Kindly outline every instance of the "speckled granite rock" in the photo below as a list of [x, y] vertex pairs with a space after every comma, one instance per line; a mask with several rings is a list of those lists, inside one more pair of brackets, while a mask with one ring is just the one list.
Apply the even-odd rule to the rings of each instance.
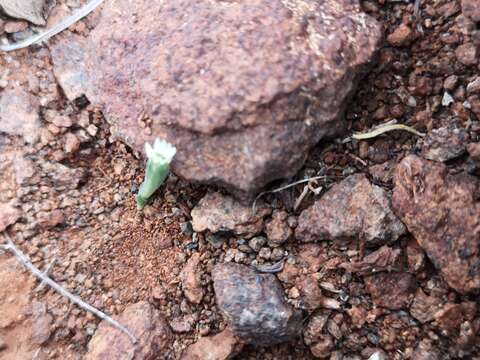
[[273, 180], [293, 176], [302, 165], [309, 149], [324, 137], [341, 132], [344, 126], [340, 120], [346, 101], [375, 53], [382, 38], [381, 29], [376, 21], [362, 12], [356, 0], [285, 0], [217, 1], [207, 0], [145, 1], [110, 0], [105, 3], [100, 21], [87, 43], [87, 71], [91, 81], [88, 99], [101, 107], [112, 126], [112, 134], [138, 150], [142, 149], [144, 142], [158, 136], [174, 143], [178, 149], [172, 168], [176, 174], [188, 180], [221, 185], [240, 196], [249, 197]]
[[446, 166], [412, 155], [403, 159], [397, 167], [394, 179], [395, 188], [393, 193], [392, 204], [395, 211], [402, 220], [451, 287], [460, 292], [464, 293], [480, 288], [480, 183], [477, 178], [464, 174], [450, 175]]
[[294, 309], [285, 301], [283, 289], [274, 275], [259, 273], [247, 266], [233, 263], [217, 264], [212, 272], [217, 305], [223, 313], [233, 332], [243, 341], [247, 343], [266, 346], [286, 341], [298, 335], [301, 329], [301, 315], [299, 311]]

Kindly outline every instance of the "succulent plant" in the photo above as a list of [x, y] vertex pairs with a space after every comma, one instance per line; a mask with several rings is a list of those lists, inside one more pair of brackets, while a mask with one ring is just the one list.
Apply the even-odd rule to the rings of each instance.
[[176, 153], [176, 147], [165, 141], [156, 138], [152, 147], [149, 143], [145, 143], [145, 151], [147, 158], [147, 160], [144, 180], [139, 189], [139, 191], [136, 197], [137, 209], [142, 210], [147, 203], [149, 199], [162, 184], [168, 176], [171, 162]]

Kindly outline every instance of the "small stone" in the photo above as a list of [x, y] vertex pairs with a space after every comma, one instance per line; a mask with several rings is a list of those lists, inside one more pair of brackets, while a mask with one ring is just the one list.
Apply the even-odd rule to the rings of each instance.
[[332, 336], [328, 334], [321, 334], [318, 338], [316, 343], [315, 343], [309, 347], [311, 351], [313, 356], [317, 358], [322, 359], [328, 358], [331, 354], [335, 347], [334, 341]]
[[34, 318], [33, 320], [31, 340], [35, 345], [41, 345], [48, 341], [50, 337], [53, 330], [52, 326], [53, 324], [53, 318], [51, 314], [46, 313], [41, 315]]
[[26, 20], [33, 23], [33, 24], [42, 26], [46, 24], [46, 18], [49, 12], [52, 7], [48, 0], [32, 0], [19, 2], [15, 1], [7, 0], [0, 0], [0, 8], [8, 15], [14, 18]]
[[369, 292], [372, 298], [372, 302], [378, 306], [384, 307], [389, 309], [396, 310], [407, 307], [415, 291], [416, 287], [415, 277], [408, 273], [402, 272], [393, 272], [389, 273], [380, 273], [365, 277], [364, 279], [367, 291]]
[[88, 345], [88, 351], [85, 356], [85, 360], [132, 359], [137, 360], [144, 360], [163, 357], [164, 353], [170, 348], [170, 344], [172, 337], [171, 331], [167, 323], [157, 310], [148, 303], [143, 301], [126, 307], [122, 314], [114, 318], [127, 328], [139, 340], [138, 344], [134, 345], [129, 338], [106, 322], [102, 321]]
[[394, 30], [391, 34], [387, 36], [387, 41], [392, 45], [398, 47], [405, 46], [411, 43], [415, 38], [415, 32], [409, 26], [405, 24], [402, 24]]
[[425, 323], [433, 320], [435, 314], [440, 308], [442, 304], [441, 299], [434, 296], [428, 296], [423, 290], [419, 288], [416, 293], [412, 303], [410, 307], [410, 312], [412, 316], [422, 323]]
[[182, 355], [181, 360], [228, 360], [233, 358], [240, 352], [244, 345], [236, 338], [231, 330], [227, 327], [225, 330], [214, 336], [201, 338], [195, 343], [189, 346]]
[[451, 175], [445, 165], [410, 155], [403, 159], [397, 167], [394, 179], [395, 186], [393, 193], [392, 204], [395, 211], [406, 225], [419, 244], [450, 286], [459, 292], [464, 293], [480, 288], [480, 202], [477, 195], [480, 188], [480, 183], [478, 179], [466, 174]]
[[390, 209], [390, 200], [385, 190], [376, 185], [372, 185], [364, 174], [356, 174], [350, 176], [334, 186], [310, 207], [301, 213], [295, 234], [297, 239], [306, 242], [325, 240], [332, 240], [342, 242], [363, 237], [368, 246], [376, 246], [396, 241], [406, 231], [405, 227]]
[[468, 152], [471, 158], [476, 161], [480, 161], [480, 143], [469, 143], [467, 147]]
[[218, 308], [222, 311], [234, 334], [247, 343], [264, 346], [271, 345], [287, 341], [299, 335], [301, 327], [301, 313], [293, 308], [285, 301], [283, 289], [275, 276], [271, 274], [259, 273], [247, 266], [229, 263], [216, 265], [212, 271], [212, 275]]
[[95, 137], [98, 131], [98, 129], [95, 125], [91, 124], [86, 128], [86, 130], [90, 136]]
[[256, 236], [251, 239], [248, 244], [250, 245], [248, 246], [256, 252], [259, 252], [262, 247], [267, 243], [267, 239], [264, 237], [260, 236]]
[[73, 34], [69, 34], [68, 36], [64, 36], [49, 44], [53, 65], [54, 74], [57, 81], [69, 101], [73, 101], [78, 98], [84, 95], [88, 86], [88, 76], [85, 71], [84, 59], [85, 55], [83, 45], [85, 39], [81, 36]]
[[454, 75], [449, 75], [444, 81], [443, 88], [448, 91], [453, 91], [456, 89], [458, 82], [458, 76]]
[[476, 46], [472, 43], [467, 43], [460, 45], [455, 51], [455, 53], [458, 61], [465, 65], [474, 65], [477, 63], [478, 59], [478, 51]]
[[291, 228], [287, 223], [288, 213], [284, 211], [275, 211], [272, 216], [272, 220], [269, 221], [266, 225], [265, 233], [266, 233], [269, 245], [273, 247], [281, 245], [284, 243], [292, 236], [293, 232]]
[[49, 229], [57, 226], [64, 223], [65, 221], [65, 216], [63, 212], [63, 211], [56, 209], [58, 210], [46, 211], [42, 211], [37, 214], [37, 222], [39, 226], [45, 229]]
[[272, 250], [268, 247], [264, 247], [260, 249], [259, 254], [258, 256], [263, 259], [268, 260], [271, 258]]
[[382, 350], [377, 350], [367, 359], [370, 360], [388, 360], [388, 357], [386, 353]]
[[281, 248], [274, 248], [271, 253], [271, 260], [276, 261], [278, 261], [284, 258], [285, 254], [284, 250]]
[[17, 185], [22, 186], [26, 185], [30, 179], [34, 176], [35, 172], [35, 165], [33, 161], [29, 159], [22, 156], [16, 156], [13, 164], [15, 173], [15, 177]]
[[0, 339], [0, 352], [6, 349], [7, 349], [7, 345], [5, 341], [1, 338]]
[[446, 91], [445, 91], [443, 96], [442, 99], [442, 106], [447, 107], [451, 104], [455, 102], [454, 98]]
[[436, 360], [443, 359], [442, 355], [443, 353], [438, 349], [434, 347], [428, 339], [423, 339], [425, 340], [422, 340], [414, 351], [411, 359], [414, 360]]
[[477, 76], [474, 80], [468, 83], [466, 90], [467, 90], [467, 94], [473, 94], [480, 93], [480, 76]]
[[170, 326], [174, 333], [186, 333], [191, 331], [195, 323], [195, 321], [192, 316], [186, 316], [183, 318], [176, 318], [171, 321], [170, 322]]
[[339, 267], [344, 269], [349, 272], [358, 274], [363, 275], [384, 271], [390, 271], [398, 265], [400, 260], [401, 250], [399, 249], [393, 249], [385, 245], [370, 254], [369, 254], [359, 261], [350, 262], [346, 262], [339, 265]]
[[51, 123], [60, 128], [68, 128], [72, 126], [73, 124], [72, 120], [67, 116], [63, 115], [55, 115], [57, 116], [53, 116], [50, 120]]
[[77, 136], [75, 134], [71, 133], [67, 133], [65, 137], [65, 142], [64, 149], [66, 153], [71, 154], [75, 153], [79, 150], [81, 143]]
[[8, 134], [22, 136], [27, 143], [34, 143], [39, 139], [40, 120], [38, 112], [39, 110], [39, 105], [36, 99], [26, 92], [19, 86], [2, 91], [0, 95], [0, 131]]
[[305, 344], [309, 346], [321, 340], [321, 336], [329, 318], [329, 315], [324, 313], [319, 312], [315, 312], [310, 318], [303, 331], [303, 336]]
[[461, 2], [462, 12], [464, 15], [466, 17], [477, 23], [480, 22], [480, 7], [478, 1], [479, 0], [462, 0]]
[[25, 21], [9, 21], [5, 23], [4, 27], [4, 31], [7, 33], [15, 33], [25, 31], [28, 27], [28, 23]]
[[466, 144], [468, 143], [469, 137], [464, 128], [455, 126], [455, 124], [448, 125], [450, 126], [431, 130], [423, 140], [422, 150], [422, 154], [426, 159], [443, 162], [457, 158], [464, 154], [466, 150]]
[[306, 309], [310, 310], [314, 310], [320, 306], [323, 301], [323, 297], [322, 292], [319, 286], [318, 287], [318, 282], [316, 278], [310, 275], [311, 276], [306, 276], [300, 281], [296, 287], [298, 288], [301, 294], [301, 298], [304, 305]]
[[218, 232], [231, 231], [237, 235], [249, 238], [259, 233], [263, 228], [263, 218], [271, 213], [271, 209], [261, 201], [257, 202], [256, 214], [253, 213], [251, 205], [243, 205], [232, 197], [228, 195], [224, 195], [218, 192], [210, 192], [203, 198], [191, 212], [193, 229], [197, 232], [203, 232], [208, 230], [214, 233]]
[[14, 207], [11, 203], [0, 203], [0, 233], [4, 231], [8, 226], [12, 225], [20, 219], [22, 212], [18, 209]]
[[180, 275], [185, 296], [191, 303], [196, 304], [200, 304], [203, 298], [204, 294], [201, 282], [200, 254], [201, 253], [194, 253], [187, 262]]

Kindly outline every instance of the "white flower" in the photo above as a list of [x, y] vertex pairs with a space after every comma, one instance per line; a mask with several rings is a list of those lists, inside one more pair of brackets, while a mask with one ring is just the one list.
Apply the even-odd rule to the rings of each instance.
[[159, 162], [160, 161], [164, 162], [169, 163], [171, 162], [176, 153], [176, 147], [166, 141], [157, 138], [154, 142], [153, 148], [149, 143], [145, 143], [145, 151], [148, 159], [150, 159], [155, 162]]

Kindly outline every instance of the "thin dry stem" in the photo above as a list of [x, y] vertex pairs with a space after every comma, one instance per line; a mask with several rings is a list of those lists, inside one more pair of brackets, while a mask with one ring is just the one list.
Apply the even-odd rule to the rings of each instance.
[[107, 322], [128, 336], [132, 343], [137, 344], [137, 339], [131, 332], [118, 322], [106, 314], [83, 301], [78, 297], [74, 295], [40, 271], [37, 267], [35, 267], [24, 253], [16, 247], [8, 234], [4, 233], [4, 238], [6, 243], [0, 246], [3, 249], [13, 254], [25, 268], [44, 283], [48, 285], [64, 297], [85, 310], [92, 313], [99, 318]]

